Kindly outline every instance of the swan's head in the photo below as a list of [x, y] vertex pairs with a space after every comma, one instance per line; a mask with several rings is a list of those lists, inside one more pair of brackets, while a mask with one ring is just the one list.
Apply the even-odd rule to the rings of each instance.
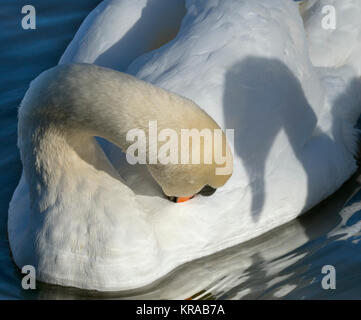
[[[176, 164], [161, 165], [159, 164], [148, 167], [150, 172], [161, 187], [166, 196], [171, 198], [176, 197], [181, 197], [186, 199], [197, 194], [208, 196], [214, 193], [216, 189], [224, 185], [231, 176], [233, 171], [233, 156], [225, 135], [223, 131], [216, 125], [219, 135], [217, 139], [213, 133], [211, 143], [205, 143], [206, 139], [195, 140], [191, 140], [189, 152], [190, 158], [192, 160], [192, 147], [199, 151], [200, 156], [198, 161], [188, 163], [184, 164], [180, 163]], [[182, 149], [179, 153], [180, 160]], [[214, 130], [214, 122], [212, 122], [213, 128]]]

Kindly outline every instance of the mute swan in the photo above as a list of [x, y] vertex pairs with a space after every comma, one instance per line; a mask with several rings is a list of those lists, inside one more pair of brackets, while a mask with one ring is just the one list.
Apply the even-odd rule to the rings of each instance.
[[[354, 127], [360, 112], [360, 71], [358, 58], [361, 48], [357, 43], [349, 50], [339, 50], [339, 44], [325, 41], [313, 41], [327, 31], [312, 22], [311, 15], [318, 15], [305, 7], [303, 22], [296, 4], [288, 0], [186, 1], [186, 15], [181, 9], [176, 20], [183, 19], [180, 29], [174, 40], [159, 41], [161, 28], [177, 28], [173, 22], [160, 20], [158, 15], [166, 13], [153, 8], [169, 8], [164, 0], [150, 1], [113, 0], [104, 2], [90, 14], [60, 60], [60, 64], [75, 62], [94, 63], [129, 73], [154, 85], [188, 98], [200, 106], [224, 129], [234, 129], [233, 173], [228, 182], [211, 197], [197, 197], [183, 204], [174, 204], [165, 199], [140, 166], [127, 166], [116, 146], [100, 141], [107, 158], [92, 139], [73, 141], [81, 156], [95, 155], [85, 175], [81, 165], [70, 175], [55, 181], [48, 195], [52, 200], [52, 207], [47, 207], [40, 197], [30, 204], [28, 178], [23, 174], [10, 204], [8, 225], [10, 245], [16, 265], [32, 264], [36, 267], [38, 279], [50, 283], [104, 291], [126, 290], [149, 285], [183, 263], [215, 252], [258, 236], [295, 218], [330, 195], [356, 170], [357, 132]], [[356, 0], [330, 1], [337, 9], [339, 23], [344, 20], [358, 38], [361, 33], [361, 22], [349, 12], [361, 12], [361, 5]], [[326, 67], [320, 64], [317, 54], [323, 50], [326, 43], [329, 56]], [[47, 163], [52, 165], [58, 154], [42, 148], [47, 157]], [[110, 181], [119, 172], [125, 183], [114, 186]], [[158, 41], [134, 41], [138, 31], [140, 37]], [[109, 110], [105, 104], [99, 115], [100, 120]], [[333, 36], [347, 32], [348, 28], [333, 31]], [[152, 28], [151, 20], [158, 21], [162, 27]], [[44, 210], [42, 214], [30, 209], [36, 206]], [[101, 91], [95, 89], [94, 95], [101, 95]], [[112, 166], [104, 165], [109, 158]], [[166, 43], [160, 47], [155, 43]]]
[[[21, 104], [18, 129], [20, 151], [26, 177], [30, 187], [30, 200], [40, 213], [53, 205], [56, 198], [62, 195], [51, 193], [62, 178], [74, 181], [73, 172], [82, 168], [78, 175], [84, 175], [81, 179], [86, 180], [88, 163], [114, 177], [119, 177], [99, 148], [89, 149], [86, 144], [94, 145], [93, 136], [101, 136], [113, 142], [126, 152], [133, 143], [135, 136], [142, 132], [144, 136], [139, 136], [134, 148], [138, 153], [145, 152], [144, 159], [152, 176], [159, 184], [167, 196], [190, 197], [204, 189], [217, 188], [224, 185], [232, 174], [232, 156], [224, 134], [220, 135], [220, 139], [210, 136], [212, 145], [206, 145], [203, 139], [191, 139], [192, 145], [185, 143], [188, 158], [193, 155], [189, 149], [203, 143], [199, 148], [199, 159], [187, 159], [182, 154], [181, 138], [190, 140], [190, 135], [181, 135], [181, 130], [200, 130], [209, 129], [210, 134], [215, 130], [221, 130], [214, 120], [193, 102], [123, 73], [89, 64], [72, 64], [58, 66], [43, 73], [33, 81]], [[178, 139], [170, 142], [180, 144], [173, 163], [166, 159], [151, 159], [152, 155], [161, 157], [160, 151], [163, 146], [155, 141], [157, 136], [151, 137], [152, 129], [159, 131], [172, 129]], [[222, 144], [227, 157], [223, 159], [223, 168], [229, 167], [229, 172], [225, 174], [217, 172], [216, 154], [222, 155]], [[138, 144], [146, 144], [143, 151]], [[209, 163], [205, 163], [205, 157], [209, 155]], [[153, 122], [157, 127], [149, 127]], [[151, 150], [155, 143], [157, 149]], [[128, 135], [135, 129], [134, 135]], [[66, 191], [58, 190], [60, 194]]]

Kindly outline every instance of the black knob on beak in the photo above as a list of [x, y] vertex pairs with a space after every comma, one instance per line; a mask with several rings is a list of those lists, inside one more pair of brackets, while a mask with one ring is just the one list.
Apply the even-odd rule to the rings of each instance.
[[211, 196], [216, 190], [216, 188], [214, 188], [208, 185], [206, 185], [197, 193], [203, 196]]

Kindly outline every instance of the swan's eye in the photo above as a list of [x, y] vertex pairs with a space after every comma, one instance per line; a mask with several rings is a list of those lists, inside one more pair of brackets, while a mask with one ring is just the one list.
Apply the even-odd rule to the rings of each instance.
[[208, 185], [206, 185], [197, 193], [203, 196], [211, 196], [216, 190], [216, 188], [214, 188]]

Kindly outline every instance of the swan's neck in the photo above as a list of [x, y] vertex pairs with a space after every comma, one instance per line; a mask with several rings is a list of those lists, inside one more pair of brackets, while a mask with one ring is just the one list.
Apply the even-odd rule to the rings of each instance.
[[78, 179], [82, 183], [94, 183], [87, 178], [91, 169], [104, 172], [115, 178], [116, 173], [95, 141], [93, 136], [99, 136], [117, 144], [124, 152], [132, 142], [126, 140], [127, 131], [135, 128], [148, 131], [149, 119], [158, 121], [160, 127], [179, 127], [179, 120], [175, 115], [179, 114], [190, 123], [200, 115], [195, 115], [196, 106], [188, 100], [177, 96], [130, 76], [99, 67], [87, 65], [62, 65], [45, 72], [33, 81], [22, 102], [22, 106], [19, 111], [19, 146], [26, 177], [30, 190], [31, 202], [45, 207], [54, 203], [59, 195], [71, 189]]
[[94, 177], [101, 174], [109, 180], [113, 180], [113, 183], [120, 183], [119, 176], [107, 159], [101, 148], [93, 137], [82, 133], [62, 132], [51, 124], [43, 126], [38, 124], [34, 126], [29, 125], [26, 130], [20, 131], [23, 133], [19, 138], [19, 143], [25, 176], [28, 183], [29, 189], [30, 201], [33, 208], [39, 212], [43, 212], [57, 203], [63, 202], [73, 194], [77, 194], [81, 198], [83, 193], [90, 189], [96, 188], [99, 182]]

